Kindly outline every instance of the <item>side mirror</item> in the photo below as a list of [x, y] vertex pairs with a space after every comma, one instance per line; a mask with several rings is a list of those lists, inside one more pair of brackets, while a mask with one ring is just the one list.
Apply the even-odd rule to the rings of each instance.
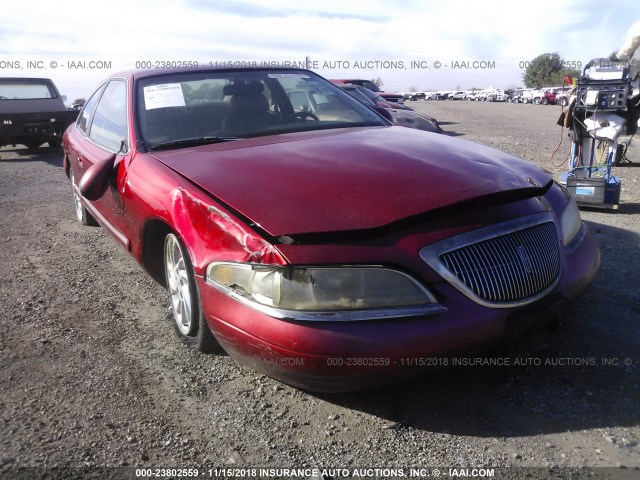
[[378, 106], [373, 106], [372, 108], [379, 114], [387, 120], [392, 123], [395, 123], [391, 114], [388, 109]]
[[117, 154], [113, 154], [104, 160], [97, 162], [88, 169], [80, 180], [78, 187], [82, 196], [91, 201], [97, 200], [103, 196], [110, 184], [113, 173], [115, 161]]

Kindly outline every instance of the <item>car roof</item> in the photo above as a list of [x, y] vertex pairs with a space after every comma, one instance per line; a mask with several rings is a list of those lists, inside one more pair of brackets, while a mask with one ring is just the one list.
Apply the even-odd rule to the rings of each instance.
[[113, 78], [130, 78], [134, 80], [159, 76], [183, 73], [195, 73], [218, 72], [236, 72], [259, 71], [270, 71], [275, 72], [279, 71], [286, 72], [294, 71], [298, 72], [313, 73], [309, 70], [300, 68], [262, 67], [243, 67], [239, 68], [207, 67], [194, 67], [192, 68], [167, 68], [135, 70], [128, 70], [117, 72], [107, 77], [107, 80]]
[[32, 82], [40, 82], [44, 81], [51, 82], [51, 78], [37, 77], [1, 77], [0, 81], [5, 82], [23, 82], [27, 83]]

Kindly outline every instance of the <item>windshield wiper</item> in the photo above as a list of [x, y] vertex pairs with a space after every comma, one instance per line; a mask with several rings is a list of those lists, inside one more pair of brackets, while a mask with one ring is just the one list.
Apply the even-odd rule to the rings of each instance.
[[148, 149], [153, 150], [176, 148], [188, 146], [194, 146], [219, 143], [230, 141], [238, 140], [240, 137], [222, 136], [209, 136], [205, 137], [200, 137], [184, 139], [161, 143], [153, 146]]

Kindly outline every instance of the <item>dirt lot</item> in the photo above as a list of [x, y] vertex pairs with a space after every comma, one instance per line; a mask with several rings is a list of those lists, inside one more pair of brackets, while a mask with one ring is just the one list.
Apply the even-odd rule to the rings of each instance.
[[[82, 476], [135, 478], [135, 469], [101, 469], [97, 467], [196, 468], [202, 472], [209, 468], [273, 467], [382, 468], [439, 467], [442, 476], [454, 476], [450, 467], [542, 467], [537, 469], [513, 468], [496, 472], [496, 478], [518, 478], [531, 475], [547, 478], [583, 477], [640, 478], [640, 167], [616, 168], [623, 181], [622, 203], [618, 212], [583, 212], [583, 217], [601, 245], [603, 266], [594, 284], [573, 308], [566, 332], [532, 355], [528, 365], [505, 367], [456, 367], [384, 389], [337, 395], [317, 395], [297, 390], [246, 369], [225, 356], [206, 356], [184, 346], [174, 334], [166, 295], [101, 228], [82, 227], [74, 218], [70, 186], [61, 168], [61, 150], [44, 148], [35, 155], [20, 147], [0, 149], [0, 243], [2, 327], [0, 331], [0, 478], [17, 478], [19, 468], [24, 478], [52, 478], [46, 469], [66, 467], [55, 472], [62, 477]], [[536, 162], [557, 173], [569, 147], [567, 140], [552, 162], [550, 158], [560, 139], [560, 128], [555, 125], [560, 107], [466, 102], [410, 102], [439, 119], [446, 130], [462, 139], [480, 142]], [[640, 147], [631, 146], [627, 157], [640, 165]], [[369, 471], [364, 477], [381, 476]]]

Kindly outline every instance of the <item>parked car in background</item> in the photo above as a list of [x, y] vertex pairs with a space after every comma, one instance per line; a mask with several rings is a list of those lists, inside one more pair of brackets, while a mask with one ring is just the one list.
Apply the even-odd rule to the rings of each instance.
[[386, 109], [391, 109], [413, 111], [413, 109], [407, 106], [403, 103], [393, 103], [388, 101], [379, 94], [359, 85], [345, 84], [338, 84], [342, 88], [348, 86], [354, 87], [358, 87], [357, 90], [359, 94], [364, 96], [373, 103], [373, 104]]
[[304, 389], [324, 391], [355, 390], [418, 375], [425, 371], [406, 360], [471, 356], [500, 345], [519, 345], [522, 338], [560, 327], [567, 304], [592, 282], [600, 263], [599, 250], [570, 195], [544, 169], [499, 151], [459, 139], [396, 126], [313, 71], [292, 69], [180, 69], [117, 73], [100, 84], [64, 135], [63, 168], [71, 182], [76, 218], [83, 223], [98, 222], [166, 289], [177, 335], [202, 351], [215, 351], [220, 345], [233, 358], [268, 375]]
[[463, 91], [456, 91], [449, 95], [448, 99], [451, 100], [464, 100], [466, 93]]
[[58, 90], [51, 79], [43, 78], [31, 78], [12, 77], [8, 78], [0, 78], [0, 146], [21, 144], [30, 149], [36, 149], [46, 142], [51, 148], [60, 146], [63, 132], [75, 119], [77, 112], [68, 111]]
[[566, 87], [558, 87], [553, 90], [553, 92], [556, 96], [556, 104], [563, 106], [563, 107], [568, 105], [570, 100], [570, 96], [572, 92], [573, 88], [570, 86]]
[[509, 100], [509, 102], [514, 103], [521, 103], [523, 102], [522, 97], [525, 91], [521, 90], [516, 90], [512, 95]]
[[555, 104], [556, 100], [555, 95], [551, 92], [540, 89], [532, 89], [524, 92], [522, 96], [523, 103], [530, 103], [538, 105], [541, 104], [545, 105], [550, 104]]
[[359, 85], [364, 87], [374, 92], [378, 93], [382, 92], [378, 86], [373, 82], [369, 80], [361, 79], [331, 79], [330, 81], [335, 84], [339, 85], [344, 84], [348, 84]]
[[468, 101], [475, 101], [478, 93], [477, 91], [472, 91], [474, 92], [467, 92], [465, 95], [464, 99]]
[[487, 101], [489, 102], [494, 101], [495, 97], [495, 91], [492, 89], [486, 89], [488, 90], [483, 90], [477, 93], [476, 97], [476, 101]]
[[436, 133], [443, 133], [442, 129], [435, 118], [422, 113], [416, 112], [408, 108], [402, 110], [394, 108], [382, 100], [382, 97], [375, 98], [376, 94], [363, 87], [355, 85], [341, 85], [340, 87], [362, 103], [370, 107], [381, 106], [387, 109], [396, 125], [428, 131]]
[[545, 90], [538, 90], [533, 94], [532, 99], [533, 104], [540, 104], [544, 105], [551, 104], [556, 104], [556, 98], [555, 94], [549, 91]]
[[415, 92], [411, 94], [410, 95], [409, 99], [412, 101], [425, 100], [429, 101], [430, 100], [436, 100], [440, 99], [438, 93], [436, 92]]
[[495, 88], [494, 93], [493, 101], [502, 102], [507, 101], [508, 97], [509, 99], [509, 94], [505, 91], [501, 89], [496, 89]]
[[536, 89], [527, 89], [529, 90], [524, 90], [521, 97], [522, 101], [522, 103], [534, 103], [533, 99], [537, 96], [541, 95], [541, 91], [540, 91]]
[[364, 87], [376, 93], [386, 100], [387, 102], [395, 104], [397, 103], [402, 104], [404, 101], [404, 97], [402, 94], [394, 93], [388, 93], [383, 91], [373, 82], [369, 80], [359, 79], [332, 79], [331, 82], [339, 85], [344, 84], [348, 84], [359, 85]]

